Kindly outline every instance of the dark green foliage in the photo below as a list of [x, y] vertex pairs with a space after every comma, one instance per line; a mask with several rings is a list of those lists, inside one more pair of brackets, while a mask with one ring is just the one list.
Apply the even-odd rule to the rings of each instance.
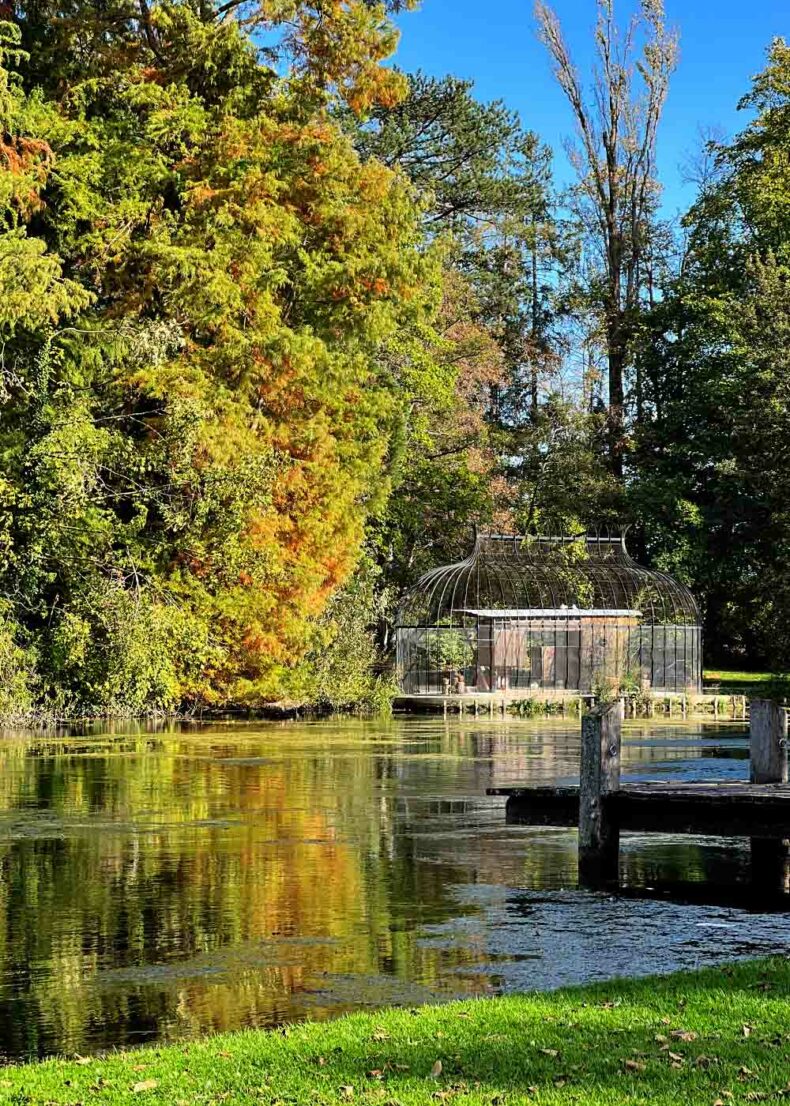
[[790, 660], [790, 591], [787, 568], [790, 545], [790, 468], [786, 446], [790, 432], [790, 229], [786, 200], [790, 187], [786, 154], [790, 122], [790, 50], [779, 41], [772, 48], [768, 67], [742, 104], [757, 110], [757, 117], [732, 144], [717, 151], [718, 171], [688, 216], [689, 247], [681, 275], [648, 318], [640, 360], [652, 418], [642, 428], [635, 462], [634, 503], [644, 522], [646, 544], [660, 564], [684, 578], [704, 598], [710, 656], [785, 668]]

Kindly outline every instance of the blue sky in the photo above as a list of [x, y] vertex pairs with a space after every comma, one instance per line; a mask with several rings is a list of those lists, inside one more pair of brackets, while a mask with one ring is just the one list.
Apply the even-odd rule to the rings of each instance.
[[[534, 130], [556, 151], [556, 175], [560, 182], [570, 178], [561, 144], [574, 130], [568, 106], [553, 81], [544, 49], [536, 40], [532, 0], [423, 0], [421, 10], [401, 16], [402, 37], [395, 63], [407, 70], [421, 69], [435, 76], [450, 73], [475, 80], [475, 94], [482, 99], [500, 99], [519, 112], [525, 125]], [[790, 39], [790, 0], [666, 0], [668, 21], [680, 31], [680, 64], [674, 77], [659, 138], [659, 171], [665, 187], [663, 208], [668, 216], [687, 206], [694, 188], [683, 184], [680, 167], [688, 152], [698, 146], [698, 127], [717, 126], [730, 135], [744, 125], [744, 114], [736, 111], [737, 102], [748, 89], [751, 76], [764, 66], [766, 47], [777, 34]], [[560, 19], [581, 72], [588, 72], [596, 0], [554, 0], [554, 7]], [[631, 10], [628, 0], [620, 0], [619, 11], [622, 18]]]

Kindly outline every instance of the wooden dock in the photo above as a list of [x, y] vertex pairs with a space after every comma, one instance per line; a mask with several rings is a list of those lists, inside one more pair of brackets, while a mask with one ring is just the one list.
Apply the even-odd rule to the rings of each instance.
[[538, 826], [579, 826], [579, 879], [587, 886], [605, 886], [617, 881], [620, 832], [710, 835], [721, 837], [748, 837], [751, 841], [753, 877], [784, 893], [790, 892], [790, 784], [788, 780], [788, 709], [770, 700], [752, 700], [750, 712], [750, 782], [715, 781], [686, 783], [676, 781], [620, 784], [620, 762], [622, 703], [613, 703], [597, 708], [582, 718], [582, 744], [579, 787], [490, 788], [487, 794], [507, 796], [506, 817], [508, 823]]
[[[777, 835], [790, 838], [790, 785], [761, 785], [707, 782], [703, 783], [633, 783], [601, 797], [606, 816], [616, 821], [621, 831], [744, 837]], [[492, 788], [486, 793], [508, 797], [506, 815], [508, 823], [538, 826], [578, 827], [580, 809], [579, 788], [534, 787], [530, 788]]]
[[[510, 689], [484, 692], [415, 694], [399, 693], [394, 700], [395, 709], [415, 713], [441, 713], [445, 716], [452, 715], [535, 717], [544, 716], [578, 717], [586, 710], [597, 706], [594, 694], [570, 690]], [[709, 692], [694, 694], [651, 692], [643, 696], [623, 698], [625, 718], [682, 720], [747, 721], [748, 701], [747, 696]]]

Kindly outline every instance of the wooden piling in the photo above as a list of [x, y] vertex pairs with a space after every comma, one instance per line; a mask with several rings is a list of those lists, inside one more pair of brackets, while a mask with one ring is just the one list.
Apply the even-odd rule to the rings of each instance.
[[[750, 779], [753, 784], [780, 784], [788, 782], [788, 709], [773, 700], [753, 699], [750, 703]], [[750, 841], [751, 851], [751, 878], [755, 889], [762, 892], [771, 891], [790, 892], [790, 839], [753, 837]]]
[[753, 699], [750, 705], [750, 778], [752, 783], [788, 783], [788, 757], [787, 752], [788, 712], [785, 707], [771, 700]]
[[620, 764], [621, 730], [624, 714], [623, 700], [598, 706], [582, 718], [580, 787], [579, 792], [579, 881], [585, 887], [601, 887], [618, 880], [619, 828], [608, 816], [602, 798], [607, 794], [620, 788]]

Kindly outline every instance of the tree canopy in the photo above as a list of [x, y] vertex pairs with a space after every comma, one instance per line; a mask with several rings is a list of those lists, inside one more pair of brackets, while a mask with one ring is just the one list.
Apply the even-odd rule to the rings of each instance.
[[578, 183], [568, 194], [555, 188], [549, 147], [504, 104], [480, 102], [469, 81], [402, 73], [387, 62], [398, 40], [392, 14], [408, 4], [344, 0], [38, 0], [4, 6], [0, 34], [0, 669], [4, 675], [1, 711], [136, 711], [292, 700], [344, 705], [385, 693], [376, 680], [398, 596], [426, 568], [462, 555], [476, 525], [508, 530], [631, 524], [641, 555], [688, 581], [704, 601], [708, 629], [720, 655], [784, 665], [790, 657], [788, 554], [788, 337], [790, 49], [779, 39], [742, 103], [752, 117], [738, 136], [707, 149], [712, 164], [679, 233], [659, 220], [654, 144], [677, 44], [657, 2], [642, 6], [641, 95], [632, 66], [639, 23], [622, 33], [602, 0], [596, 42], [602, 67], [592, 110], [550, 9], [540, 7], [541, 28], [582, 135]]

